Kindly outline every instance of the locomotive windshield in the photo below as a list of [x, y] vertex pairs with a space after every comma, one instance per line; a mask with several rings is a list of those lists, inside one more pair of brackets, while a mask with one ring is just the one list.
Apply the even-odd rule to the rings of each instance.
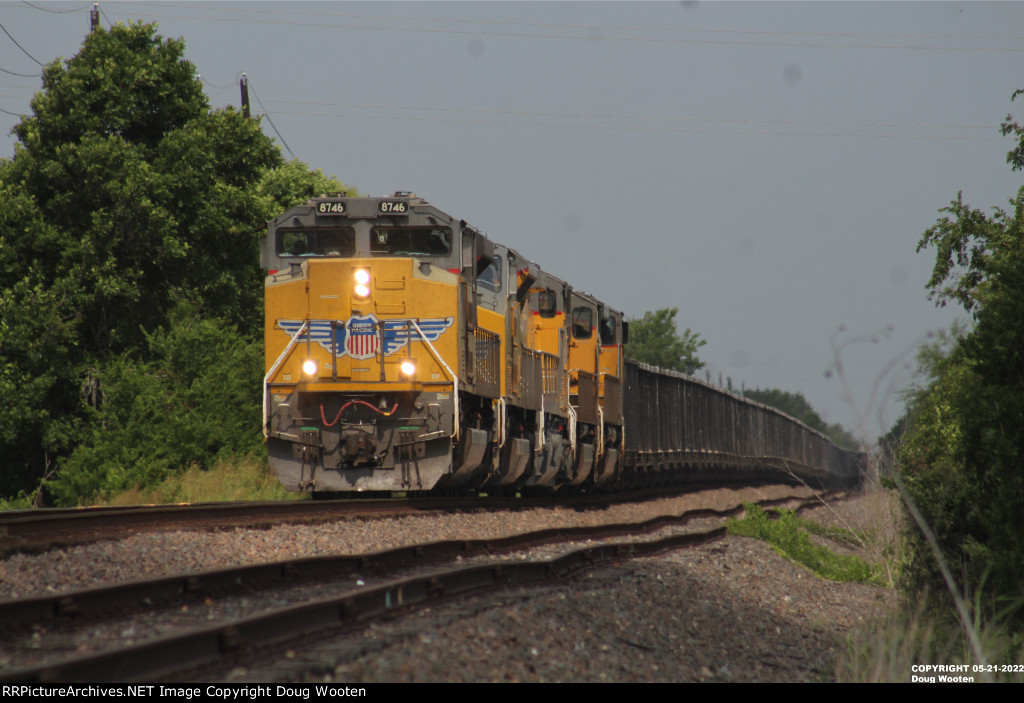
[[425, 226], [426, 227], [372, 227], [370, 245], [372, 253], [386, 255], [411, 255], [446, 256], [451, 253], [451, 232], [449, 228]]
[[353, 227], [333, 227], [331, 228], [278, 228], [277, 233], [277, 255], [283, 257], [352, 256], [355, 251], [355, 237]]

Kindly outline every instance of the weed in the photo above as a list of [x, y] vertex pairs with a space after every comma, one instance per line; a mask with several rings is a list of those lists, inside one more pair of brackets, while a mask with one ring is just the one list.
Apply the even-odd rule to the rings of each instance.
[[[728, 529], [733, 534], [754, 537], [764, 540], [779, 554], [807, 568], [817, 575], [836, 581], [853, 581], [884, 586], [886, 581], [878, 569], [857, 556], [837, 554], [826, 547], [817, 544], [810, 538], [809, 529], [811, 522], [798, 518], [792, 510], [777, 510], [777, 519], [772, 520], [766, 512], [756, 505], [746, 504], [746, 517], [741, 520], [733, 518], [728, 522]], [[824, 529], [833, 538], [841, 537], [846, 542], [862, 540], [850, 530], [835, 527]]]
[[[837, 661], [835, 677], [839, 682], [911, 682], [913, 676], [937, 678], [941, 675], [972, 677], [974, 681], [990, 681], [1019, 682], [1021, 666], [1024, 662], [1024, 639], [1013, 629], [1009, 610], [994, 614], [985, 622], [977, 621], [969, 638], [958, 620], [928, 611], [925, 606], [928, 599], [923, 597], [913, 611], [906, 610], [885, 622], [868, 623], [848, 636], [846, 656]], [[963, 667], [957, 671], [937, 672], [915, 671], [914, 666], [929, 664]]]
[[143, 490], [137, 487], [115, 494], [101, 503], [108, 505], [126, 505], [172, 503], [188, 503], [256, 500], [272, 500], [295, 499], [302, 496], [284, 490], [275, 477], [270, 474], [265, 459], [242, 455], [219, 460], [207, 471], [193, 464], [186, 472], [171, 476], [155, 487]]
[[896, 617], [881, 623], [872, 623], [857, 630], [848, 637], [846, 656], [839, 659], [836, 666], [836, 680], [840, 682], [909, 682], [911, 678], [913, 665], [933, 661], [949, 663], [948, 652], [937, 651], [939, 641], [934, 636], [932, 626], [922, 617], [920, 611], [908, 617]]
[[27, 510], [33, 508], [33, 502], [31, 497], [22, 492], [16, 497], [8, 499], [0, 498], [0, 511], [11, 510]]

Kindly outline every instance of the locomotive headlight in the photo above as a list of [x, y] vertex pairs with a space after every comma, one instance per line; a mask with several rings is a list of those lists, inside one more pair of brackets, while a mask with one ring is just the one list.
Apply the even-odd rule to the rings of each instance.
[[371, 280], [370, 272], [366, 269], [356, 269], [353, 274], [355, 282], [354, 290], [355, 296], [362, 299], [370, 296], [370, 289], [369, 285]]
[[316, 361], [312, 359], [308, 359], [303, 362], [302, 367], [304, 373], [309, 376], [313, 376], [317, 372], [318, 366]]
[[416, 364], [414, 360], [407, 359], [401, 362], [400, 366], [400, 370], [402, 374], [411, 378], [415, 375], [416, 369]]

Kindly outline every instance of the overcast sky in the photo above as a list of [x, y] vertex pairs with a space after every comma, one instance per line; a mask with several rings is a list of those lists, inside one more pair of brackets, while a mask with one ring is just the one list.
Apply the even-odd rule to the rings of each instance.
[[[844, 400], [839, 378], [825, 376], [834, 359], [832, 343], [891, 329], [890, 337], [845, 347], [843, 373], [874, 438], [901, 410], [890, 393], [882, 422], [867, 405], [872, 384], [895, 361], [896, 387], [909, 380], [905, 352], [957, 317], [957, 310], [936, 310], [924, 290], [935, 252], [915, 253], [916, 242], [960, 189], [974, 207], [1004, 206], [1023, 181], [1004, 162], [1012, 143], [999, 135], [999, 122], [1011, 111], [1024, 118], [1024, 101], [1009, 103], [1013, 89], [1024, 88], [1024, 4], [1013, 2], [798, 2], [503, 2], [253, 3], [101, 2], [102, 26], [131, 19], [157, 22], [164, 36], [182, 37], [214, 107], [239, 104], [238, 77], [246, 72], [266, 133], [278, 139], [286, 158], [298, 158], [373, 196], [409, 189], [539, 263], [543, 268], [636, 318], [652, 308], [679, 307], [679, 324], [708, 340], [700, 352], [715, 380], [802, 392], [827, 420], [856, 428], [859, 416]], [[7, 134], [40, 86], [38, 63], [75, 55], [87, 30], [91, 3], [0, 2], [0, 105], [1, 155], [12, 155], [15, 141]]]

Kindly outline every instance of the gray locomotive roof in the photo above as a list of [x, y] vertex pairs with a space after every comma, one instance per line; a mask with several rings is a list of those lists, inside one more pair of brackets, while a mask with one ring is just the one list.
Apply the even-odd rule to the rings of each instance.
[[[345, 201], [349, 209], [347, 213], [348, 217], [381, 219], [392, 216], [378, 214], [376, 204], [382, 201], [400, 199], [409, 201], [415, 213], [421, 215], [430, 215], [449, 224], [457, 222], [463, 227], [470, 229], [489, 241], [494, 241], [479, 229], [440, 210], [421, 197], [407, 191], [397, 191], [394, 195], [349, 197], [341, 194], [329, 195], [324, 194], [308, 200], [303, 204], [294, 206], [269, 222], [267, 227], [275, 227], [291, 218], [298, 217], [303, 218], [315, 215], [314, 209], [318, 201]], [[569, 287], [577, 295], [595, 303], [599, 303], [606, 309], [621, 316], [626, 317], [623, 312], [605, 303], [594, 296], [581, 290], [574, 288], [572, 284], [546, 271], [538, 264], [511, 247], [501, 245], [517, 257], [528, 262], [533, 270], [538, 273], [543, 272], [545, 276], [561, 284]]]

